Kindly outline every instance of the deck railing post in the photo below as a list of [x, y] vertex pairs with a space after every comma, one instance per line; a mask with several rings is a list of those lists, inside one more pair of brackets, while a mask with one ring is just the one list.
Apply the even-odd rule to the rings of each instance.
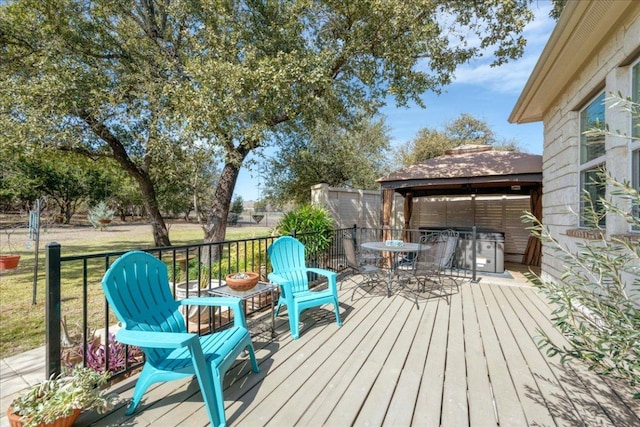
[[45, 264], [46, 274], [46, 306], [45, 310], [46, 332], [46, 378], [61, 374], [61, 362], [60, 357], [61, 343], [61, 247], [59, 243], [51, 242], [46, 245], [46, 260]]

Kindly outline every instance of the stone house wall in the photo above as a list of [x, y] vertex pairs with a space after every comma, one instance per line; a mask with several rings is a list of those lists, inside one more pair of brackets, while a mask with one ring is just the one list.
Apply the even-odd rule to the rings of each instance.
[[[635, 61], [629, 59], [630, 52], [637, 52], [640, 45], [640, 16], [631, 14], [624, 17], [622, 22], [617, 23], [610, 34], [589, 58], [584, 58], [584, 62], [566, 89], [558, 95], [552, 106], [544, 115], [543, 186], [543, 222], [559, 240], [561, 244], [575, 250], [577, 242], [584, 242], [584, 230], [580, 230], [579, 215], [580, 201], [579, 142], [580, 135], [579, 122], [580, 110], [604, 89], [605, 97], [618, 93], [628, 97], [631, 91], [631, 67]], [[631, 180], [631, 155], [629, 134], [631, 127], [631, 114], [613, 106], [605, 109], [605, 119], [609, 130], [620, 135], [605, 136], [606, 170], [618, 181]], [[562, 264], [547, 248], [543, 247], [542, 268], [543, 276], [560, 277], [563, 272]], [[623, 221], [607, 218], [606, 230], [608, 235], [628, 233], [628, 225]]]

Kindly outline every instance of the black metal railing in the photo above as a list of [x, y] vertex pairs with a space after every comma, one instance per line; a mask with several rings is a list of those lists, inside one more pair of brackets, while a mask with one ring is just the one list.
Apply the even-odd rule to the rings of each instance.
[[[47, 377], [61, 372], [63, 364], [83, 363], [99, 370], [109, 370], [113, 377], [120, 376], [140, 366], [142, 362], [135, 349], [117, 343], [113, 338], [118, 323], [111, 311], [102, 292], [100, 281], [112, 262], [130, 250], [64, 256], [62, 246], [56, 243], [46, 245], [46, 282], [47, 292], [46, 315], [46, 361]], [[167, 264], [172, 290], [177, 299], [198, 296], [209, 296], [208, 291], [229, 273], [244, 271], [258, 272], [264, 281], [271, 270], [266, 249], [279, 236], [267, 236], [247, 239], [146, 249], [139, 249], [152, 254]], [[207, 309], [183, 312], [189, 332], [204, 334], [229, 326], [233, 322], [230, 310]], [[344, 269], [344, 254], [335, 243], [346, 230], [334, 230], [330, 238], [331, 243], [321, 262], [321, 267], [337, 271]], [[255, 297], [245, 304], [247, 317], [271, 307], [271, 302], [269, 293]], [[321, 285], [323, 277], [319, 277], [311, 286]], [[68, 333], [75, 322], [77, 334]], [[66, 336], [74, 335], [75, 341]], [[99, 352], [99, 358], [92, 352]]]
[[[141, 365], [142, 361], [135, 349], [117, 343], [113, 338], [117, 325], [117, 321], [108, 306], [100, 284], [102, 277], [114, 260], [128, 251], [117, 251], [91, 254], [64, 256], [62, 247], [57, 242], [46, 245], [46, 361], [47, 377], [61, 372], [63, 364], [81, 363], [99, 370], [109, 370], [113, 377], [121, 376]], [[176, 299], [197, 296], [207, 296], [209, 290], [225, 278], [226, 274], [241, 271], [257, 271], [264, 281], [271, 270], [266, 249], [279, 236], [266, 236], [247, 239], [147, 249], [141, 249], [154, 255], [168, 265], [169, 279]], [[423, 229], [414, 230], [363, 228], [355, 227], [333, 230], [327, 252], [319, 258], [320, 267], [339, 272], [346, 268], [346, 260], [342, 246], [342, 237], [349, 236], [355, 239], [356, 243], [386, 239], [404, 239], [417, 242], [421, 233], [430, 231]], [[184, 312], [188, 331], [203, 334], [227, 327], [233, 321], [230, 311], [207, 308], [208, 312], [196, 310], [194, 314]], [[255, 297], [245, 305], [247, 317], [271, 307], [269, 293]], [[448, 273], [476, 279], [476, 267], [474, 261], [471, 270], [454, 265]], [[75, 341], [67, 339], [69, 325], [75, 321], [79, 330]], [[461, 236], [472, 241], [471, 250], [475, 250], [475, 229], [468, 232], [461, 232]], [[323, 285], [321, 277], [312, 286]], [[185, 287], [183, 297], [178, 291]], [[469, 258], [475, 260], [475, 252]], [[468, 259], [464, 252], [461, 257]]]

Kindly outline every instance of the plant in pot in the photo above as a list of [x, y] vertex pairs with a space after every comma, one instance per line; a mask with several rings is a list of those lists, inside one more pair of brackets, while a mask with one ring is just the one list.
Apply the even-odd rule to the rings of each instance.
[[[311, 266], [318, 267], [323, 267], [326, 263], [327, 255], [327, 251], [332, 241], [332, 233], [334, 226], [334, 221], [326, 209], [309, 205], [304, 205], [296, 209], [285, 214], [281, 220], [274, 229], [275, 234], [283, 235], [287, 234], [294, 235], [300, 242], [304, 244], [307, 258]], [[315, 280], [313, 277], [309, 280]]]
[[83, 410], [95, 410], [102, 412], [112, 409], [117, 400], [117, 394], [106, 394], [102, 389], [109, 377], [109, 373], [99, 373], [89, 368], [76, 368], [69, 375], [53, 377], [28, 389], [12, 402], [7, 411], [9, 422], [12, 427], [49, 426], [71, 426]]
[[15, 252], [11, 243], [11, 236], [16, 230], [16, 228], [9, 228], [4, 230], [7, 236], [6, 241], [6, 248], [9, 252], [5, 254], [2, 254], [2, 250], [0, 250], [0, 270], [9, 270], [17, 268], [21, 257], [21, 255]]
[[102, 230], [106, 227], [112, 222], [113, 218], [115, 212], [107, 206], [105, 202], [101, 201], [96, 205], [89, 210], [88, 219], [91, 224], [96, 228]]
[[227, 274], [226, 278], [226, 282], [229, 287], [234, 290], [239, 291], [247, 291], [255, 287], [259, 280], [259, 276], [258, 273], [250, 272], [237, 272], [233, 273]]
[[[188, 272], [176, 272], [176, 277], [180, 277], [183, 279], [175, 285], [175, 296], [176, 300], [200, 296], [209, 296], [207, 290], [220, 286], [225, 285], [225, 280], [220, 280], [216, 278], [216, 265], [209, 266], [206, 262], [201, 264], [197, 259], [193, 259], [188, 262]], [[205, 324], [208, 323], [211, 317], [211, 312], [218, 309], [207, 306], [181, 306], [180, 310], [186, 321]], [[169, 269], [169, 278], [173, 277], [172, 267], [170, 264]], [[188, 281], [184, 279], [188, 273]]]

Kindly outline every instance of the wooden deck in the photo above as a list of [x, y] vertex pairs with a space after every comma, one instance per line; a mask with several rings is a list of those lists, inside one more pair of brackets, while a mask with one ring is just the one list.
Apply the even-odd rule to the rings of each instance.
[[[348, 426], [352, 425], [423, 426], [528, 426], [594, 426], [640, 426], [640, 402], [632, 400], [624, 387], [597, 376], [579, 364], [562, 365], [557, 357], [549, 358], [537, 349], [538, 329], [558, 337], [548, 318], [551, 310], [536, 290], [518, 281], [509, 286], [484, 277], [478, 284], [465, 283], [452, 295], [450, 305], [443, 297], [420, 298], [418, 310], [412, 296], [401, 290], [388, 299], [382, 285], [369, 292], [359, 290], [352, 301], [352, 287], [345, 283], [340, 299], [343, 327], [337, 328], [331, 309], [307, 310], [300, 340], [291, 340], [285, 316], [277, 320], [278, 337], [271, 341], [267, 332], [254, 337], [261, 373], [253, 374], [244, 359], [225, 376], [226, 415], [229, 425], [246, 426]], [[77, 425], [129, 425], [196, 426], [209, 424], [196, 381], [192, 379], [156, 385], [147, 392], [137, 413], [131, 417], [124, 416], [124, 405], [107, 415], [83, 414]], [[135, 376], [112, 387], [124, 399], [131, 398]]]

